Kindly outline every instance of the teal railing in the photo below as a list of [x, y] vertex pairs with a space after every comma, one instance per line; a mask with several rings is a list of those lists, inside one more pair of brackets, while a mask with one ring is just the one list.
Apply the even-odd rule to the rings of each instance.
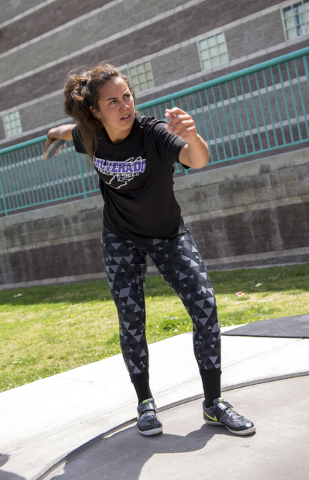
[[[308, 47], [236, 72], [149, 102], [141, 104], [137, 108], [143, 114], [164, 119], [164, 109], [177, 106], [191, 114], [196, 122], [199, 134], [207, 141], [210, 149], [210, 165], [262, 154], [266, 152], [279, 152], [281, 149], [309, 142], [309, 88]], [[67, 142], [66, 146], [59, 155], [46, 162], [42, 158], [46, 136], [0, 150], [0, 213], [7, 215], [20, 209], [44, 205], [68, 199], [87, 197], [98, 190], [96, 173], [88, 166], [85, 156], [75, 152], [71, 142]], [[175, 173], [182, 172], [177, 165]], [[187, 170], [184, 174], [190, 174], [193, 170]]]

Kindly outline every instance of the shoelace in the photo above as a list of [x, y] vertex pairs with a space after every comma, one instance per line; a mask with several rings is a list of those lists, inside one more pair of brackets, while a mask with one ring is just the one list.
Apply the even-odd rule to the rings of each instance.
[[156, 412], [148, 411], [146, 412], [142, 415], [143, 419], [148, 420], [148, 416], [149, 418], [149, 420], [155, 417], [155, 413]]
[[229, 408], [227, 409], [226, 409], [224, 413], [226, 413], [230, 418], [234, 419], [238, 419], [242, 417], [242, 416], [233, 410]]

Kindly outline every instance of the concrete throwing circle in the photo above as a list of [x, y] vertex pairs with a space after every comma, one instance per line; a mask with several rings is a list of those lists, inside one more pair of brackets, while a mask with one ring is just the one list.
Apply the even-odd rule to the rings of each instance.
[[308, 400], [309, 396], [309, 375], [254, 385], [226, 392], [224, 398], [233, 405], [237, 411], [253, 421], [257, 428], [256, 434], [244, 438], [232, 434], [222, 426], [211, 426], [204, 424], [202, 417], [202, 399], [194, 400], [163, 411], [159, 415], [164, 427], [164, 433], [153, 437], [145, 437], [139, 434], [134, 424], [103, 438], [68, 460], [44, 478], [48, 480], [115, 480], [188, 480], [200, 478], [204, 480], [258, 480], [270, 478], [277, 478], [281, 480], [308, 480], [309, 462], [308, 456], [309, 446], [308, 426], [309, 422]]

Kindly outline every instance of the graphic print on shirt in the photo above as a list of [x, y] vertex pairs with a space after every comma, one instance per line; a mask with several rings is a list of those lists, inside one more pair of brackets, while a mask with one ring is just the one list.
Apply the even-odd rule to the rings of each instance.
[[111, 161], [94, 157], [93, 159], [93, 163], [100, 173], [110, 176], [111, 178], [106, 184], [116, 189], [118, 189], [128, 184], [135, 177], [139, 175], [145, 171], [146, 167], [146, 160], [140, 156], [136, 158], [132, 157], [124, 161]]

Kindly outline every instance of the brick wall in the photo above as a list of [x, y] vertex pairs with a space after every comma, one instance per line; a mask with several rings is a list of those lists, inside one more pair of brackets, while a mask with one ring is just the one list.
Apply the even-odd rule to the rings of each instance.
[[[265, 60], [307, 46], [309, 34], [290, 41], [285, 40], [281, 16], [281, 3], [269, 0], [258, 1], [238, 0], [232, 3], [226, 1], [194, 0], [188, 4], [182, 0], [146, 2], [142, 0], [128, 0], [115, 2], [92, 0], [88, 2], [52, 0], [40, 3], [28, 1], [24, 2], [6, 2], [0, 9], [3, 19], [0, 41], [0, 117], [12, 108], [20, 109], [23, 133], [15, 138], [6, 139], [0, 127], [0, 148], [44, 134], [52, 124], [63, 123], [65, 118], [62, 108], [61, 91], [65, 77], [69, 70], [80, 65], [91, 65], [107, 60], [119, 66], [125, 71], [132, 64], [147, 59], [151, 62], [155, 87], [138, 95], [138, 103], [191, 86]], [[199, 58], [197, 43], [200, 39], [224, 30], [228, 49], [229, 62], [203, 71]], [[59, 99], [54, 95], [59, 91]]]

